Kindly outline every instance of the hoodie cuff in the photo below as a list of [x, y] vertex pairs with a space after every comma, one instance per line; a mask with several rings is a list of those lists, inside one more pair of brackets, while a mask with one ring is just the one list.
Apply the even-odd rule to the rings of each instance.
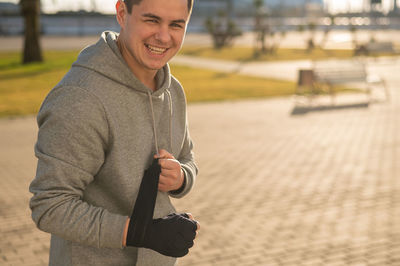
[[181, 168], [184, 174], [184, 180], [182, 185], [178, 190], [170, 191], [169, 194], [171, 197], [176, 198], [181, 198], [187, 194], [190, 190], [190, 187], [192, 187], [187, 185], [191, 183], [188, 177], [188, 173], [183, 166], [182, 168]]
[[186, 175], [184, 171], [183, 172], [183, 168], [182, 171], [184, 174], [183, 182], [180, 188], [176, 190], [170, 191], [170, 194], [175, 195], [177, 195], [183, 192], [186, 186], [187, 181], [186, 180]]

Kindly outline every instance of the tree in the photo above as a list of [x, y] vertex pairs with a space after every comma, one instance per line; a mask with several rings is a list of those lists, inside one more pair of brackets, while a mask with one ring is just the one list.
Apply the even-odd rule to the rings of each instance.
[[214, 49], [220, 49], [231, 44], [234, 38], [242, 34], [240, 29], [236, 25], [226, 14], [223, 10], [220, 10], [215, 18], [210, 17], [204, 22], [208, 32], [211, 34], [213, 41]]
[[320, 48], [324, 49], [328, 40], [329, 36], [329, 34], [334, 27], [335, 25], [335, 15], [331, 15], [333, 14], [329, 15], [329, 21], [328, 25], [325, 26], [323, 38], [319, 46], [320, 46]]
[[315, 22], [309, 22], [307, 26], [308, 26], [309, 32], [310, 33], [309, 38], [307, 42], [307, 52], [311, 53], [314, 49], [315, 47], [315, 43], [314, 39], [315, 39], [316, 30], [317, 26]]
[[24, 64], [32, 62], [39, 62], [43, 61], [43, 59], [40, 44], [40, 0], [20, 0], [21, 12], [24, 18], [24, 23], [25, 27], [24, 34], [24, 41], [23, 62]]
[[266, 47], [266, 36], [269, 32], [271, 34], [270, 29], [269, 31], [269, 26], [264, 23], [264, 17], [266, 14], [264, 10], [264, 4], [263, 0], [253, 0], [253, 5], [255, 9], [254, 24], [254, 28], [256, 35], [255, 51], [255, 56], [258, 56], [260, 52], [263, 53], [267, 52], [268, 50]]

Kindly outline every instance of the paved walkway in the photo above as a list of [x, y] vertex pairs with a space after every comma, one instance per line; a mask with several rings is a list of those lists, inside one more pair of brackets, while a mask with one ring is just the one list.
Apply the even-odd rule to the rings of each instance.
[[[312, 60], [302, 60], [280, 61], [254, 62], [242, 62], [223, 60], [208, 58], [200, 58], [191, 56], [180, 55], [172, 59], [172, 63], [198, 68], [210, 69], [230, 73], [234, 73], [252, 76], [285, 80], [292, 81], [296, 81], [298, 77], [298, 70], [310, 68], [312, 67]], [[381, 75], [398, 75], [390, 68], [400, 63], [400, 57], [396, 56], [391, 57], [368, 58], [364, 59], [369, 72]], [[342, 61], [346, 61], [347, 59], [342, 59]], [[355, 60], [353, 59], [349, 59], [347, 60]]]
[[[185, 199], [174, 201], [179, 210], [192, 212], [202, 225], [196, 244], [188, 256], [180, 260], [180, 265], [223, 265], [280, 265], [284, 266], [313, 265], [400, 265], [400, 90], [400, 66], [396, 60], [378, 60], [370, 69], [386, 77], [391, 90], [392, 98], [390, 103], [376, 103], [350, 108], [336, 108], [293, 115], [294, 105], [291, 98], [249, 101], [197, 104], [190, 105], [188, 110], [191, 130], [200, 171], [195, 190]], [[30, 218], [28, 186], [35, 173], [35, 159], [33, 155], [33, 147], [36, 135], [35, 120], [31, 117], [17, 119], [0, 119], [0, 265], [46, 265], [48, 258], [49, 236], [37, 230]], [[365, 100], [361, 95], [338, 97], [337, 103], [348, 100], [355, 102]]]

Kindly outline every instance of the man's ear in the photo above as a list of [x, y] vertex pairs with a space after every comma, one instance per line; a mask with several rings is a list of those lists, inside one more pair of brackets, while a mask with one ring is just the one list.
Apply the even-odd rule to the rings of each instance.
[[127, 9], [126, 5], [122, 0], [118, 0], [116, 4], [116, 17], [119, 24], [122, 30], [124, 28], [127, 11]]

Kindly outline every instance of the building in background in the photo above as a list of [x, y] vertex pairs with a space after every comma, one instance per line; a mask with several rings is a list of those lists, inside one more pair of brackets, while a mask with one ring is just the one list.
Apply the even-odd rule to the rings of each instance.
[[18, 4], [11, 3], [7, 2], [0, 2], [0, 35], [11, 35], [22, 34], [24, 25], [23, 24], [23, 20], [21, 16], [20, 8]]
[[[253, 0], [196, 0], [194, 9], [193, 14], [195, 16], [209, 16], [213, 15], [219, 11], [219, 10], [223, 10], [237, 17], [252, 16], [255, 11], [253, 3]], [[322, 11], [323, 4], [323, 0], [263, 0], [266, 11], [267, 9], [270, 15], [282, 15], [282, 11], [286, 12], [293, 15], [302, 15], [305, 9], [319, 7]]]
[[340, 0], [342, 1], [334, 0], [324, 0], [324, 8], [327, 12], [332, 14], [343, 13], [366, 13], [375, 11], [387, 14], [391, 12], [397, 12], [398, 10], [399, 1], [395, 0]]
[[14, 15], [12, 16], [18, 15], [20, 14], [20, 10], [19, 5], [13, 3], [7, 2], [0, 2], [0, 15], [3, 16], [9, 16]]
[[[311, 17], [318, 24], [322, 25], [318, 18], [329, 17], [329, 13], [344, 17], [355, 16], [378, 16], [396, 15], [375, 22], [383, 21], [387, 28], [400, 29], [400, 14], [396, 8], [400, 4], [400, 0], [264, 0], [264, 12], [266, 17], [271, 20], [269, 25], [279, 25], [278, 31], [289, 31], [298, 29], [302, 25], [307, 25]], [[95, 13], [100, 9], [98, 5], [92, 4], [89, 9], [77, 11], [63, 11], [53, 14], [41, 14], [41, 30], [43, 35], [97, 35], [105, 29], [119, 31], [119, 26], [114, 15]], [[249, 31], [254, 29], [254, 21], [255, 9], [253, 5], [253, 0], [196, 0], [191, 21], [188, 28], [188, 32], [205, 32], [205, 20], [211, 16], [215, 16], [221, 9], [228, 14], [243, 31]], [[0, 35], [19, 35], [23, 33], [23, 23], [18, 4], [0, 2]], [[341, 28], [340, 22], [335, 26]], [[87, 0], [81, 0], [85, 5]], [[374, 25], [364, 25], [369, 28]], [[96, 2], [91, 0], [91, 4]]]

